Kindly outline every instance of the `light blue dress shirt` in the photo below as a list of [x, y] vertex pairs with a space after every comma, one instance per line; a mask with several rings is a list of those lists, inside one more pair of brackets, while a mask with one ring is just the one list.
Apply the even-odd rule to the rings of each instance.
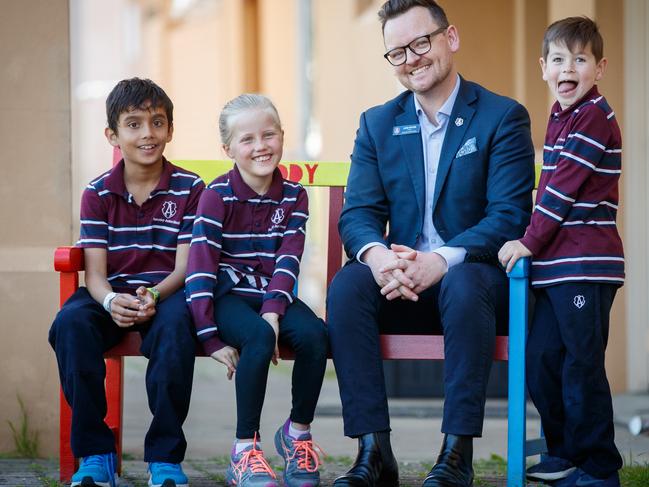
[[[447, 263], [448, 268], [464, 261], [466, 249], [459, 247], [444, 247], [445, 243], [438, 233], [434, 226], [432, 215], [432, 207], [438, 166], [442, 147], [453, 106], [456, 100], [460, 85], [460, 78], [458, 74], [454, 89], [435, 115], [436, 119], [434, 123], [430, 121], [417, 100], [415, 95], [414, 99], [415, 107], [421, 129], [422, 144], [424, 151], [424, 168], [426, 192], [424, 220], [421, 234], [415, 246], [416, 251], [429, 252], [434, 251], [443, 257]], [[363, 262], [361, 258], [363, 253], [370, 248], [379, 245], [385, 247], [382, 242], [371, 242], [361, 248], [356, 257], [358, 261]]]
[[435, 192], [437, 173], [442, 148], [452, 110], [456, 100], [460, 85], [460, 78], [458, 74], [454, 89], [435, 115], [436, 120], [430, 121], [415, 96], [414, 102], [421, 129], [420, 132], [422, 140], [426, 194], [424, 218], [422, 232], [415, 246], [416, 251], [429, 252], [433, 251], [441, 255], [446, 261], [449, 268], [465, 260], [466, 249], [459, 247], [444, 247], [445, 243], [437, 231], [433, 223], [432, 212], [433, 199]]

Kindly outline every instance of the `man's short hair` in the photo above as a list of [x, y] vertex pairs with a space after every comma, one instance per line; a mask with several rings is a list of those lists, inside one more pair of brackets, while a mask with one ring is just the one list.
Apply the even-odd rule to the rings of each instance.
[[402, 14], [415, 7], [424, 7], [429, 11], [433, 20], [441, 27], [447, 27], [449, 24], [445, 11], [433, 0], [388, 0], [383, 4], [378, 13], [382, 28], [384, 30], [386, 22]]
[[595, 22], [588, 17], [582, 16], [580, 17], [570, 17], [554, 22], [547, 28], [543, 38], [542, 49], [542, 58], [547, 61], [550, 43], [557, 43], [564, 44], [572, 53], [575, 49], [584, 48], [589, 45], [597, 63], [603, 58], [603, 39]]
[[123, 113], [136, 109], [145, 109], [162, 107], [165, 111], [169, 125], [173, 125], [173, 104], [164, 90], [151, 80], [134, 77], [129, 79], [122, 80], [116, 85], [108, 96], [106, 102], [107, 125], [113, 132], [117, 133], [119, 116]]

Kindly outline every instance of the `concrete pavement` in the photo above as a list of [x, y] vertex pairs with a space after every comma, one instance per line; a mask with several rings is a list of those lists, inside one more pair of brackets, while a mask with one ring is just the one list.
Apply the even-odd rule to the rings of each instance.
[[[229, 453], [234, 436], [236, 415], [233, 381], [226, 380], [224, 367], [210, 358], [199, 358], [196, 362], [192, 402], [185, 430], [188, 441], [187, 457], [201, 459], [225, 455]], [[441, 413], [443, 401], [434, 399], [390, 399], [393, 434], [392, 442], [397, 458], [403, 462], [433, 462], [441, 442]], [[328, 455], [355, 458], [357, 444], [354, 440], [344, 437], [337, 384], [331, 363], [329, 364], [313, 426], [314, 439]], [[143, 458], [143, 439], [150, 420], [143, 380], [146, 360], [140, 357], [128, 358], [125, 376], [124, 433], [124, 451], [136, 458]], [[268, 456], [276, 455], [272, 446], [272, 436], [277, 428], [287, 417], [290, 406], [290, 376], [293, 362], [288, 361], [271, 367], [260, 432]], [[626, 460], [645, 464], [649, 462], [649, 436], [631, 436], [625, 426], [629, 418], [639, 410], [649, 410], [649, 395], [626, 395], [613, 398], [616, 415], [616, 439], [618, 447]], [[475, 459], [488, 459], [494, 454], [506, 459], [507, 437], [506, 400], [488, 400], [483, 437], [475, 441]], [[532, 405], [528, 405], [527, 438], [538, 437], [540, 422]]]
[[[197, 359], [191, 410], [185, 428], [189, 446], [184, 466], [192, 487], [211, 487], [222, 484], [235, 429], [234, 383], [226, 380], [224, 367], [208, 358]], [[434, 461], [441, 441], [440, 427], [443, 402], [439, 400], [390, 400], [393, 434], [392, 444], [400, 464], [401, 487], [421, 486], [421, 480]], [[125, 376], [124, 433], [124, 466], [120, 487], [146, 487], [148, 475], [143, 461], [143, 439], [150, 420], [143, 379], [147, 360], [139, 358], [128, 358]], [[330, 457], [322, 468], [322, 486], [331, 485], [334, 478], [346, 471], [356, 452], [356, 442], [343, 436], [337, 383], [330, 363], [313, 425], [314, 438]], [[488, 400], [483, 438], [475, 440], [475, 455], [478, 480], [475, 485], [505, 487], [503, 461], [497, 457], [505, 458], [507, 441], [506, 400]], [[290, 378], [292, 362], [285, 362], [271, 369], [261, 429], [265, 451], [276, 472], [281, 472], [282, 462], [272, 446], [272, 435], [288, 414], [290, 402]], [[649, 394], [615, 396], [614, 402], [617, 444], [627, 463], [647, 465], [649, 461], [649, 436], [631, 436], [625, 425], [634, 414], [649, 414]], [[55, 459], [39, 460], [0, 458], [0, 486], [23, 487], [58, 487], [58, 463]], [[532, 406], [528, 406], [527, 438], [535, 437], [539, 430], [539, 420]]]

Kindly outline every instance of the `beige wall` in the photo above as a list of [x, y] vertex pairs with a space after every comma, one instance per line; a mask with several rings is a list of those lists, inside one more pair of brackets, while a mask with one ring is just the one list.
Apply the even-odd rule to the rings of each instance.
[[320, 126], [322, 137], [321, 160], [349, 160], [360, 113], [371, 106], [382, 103], [398, 93], [398, 84], [382, 57], [383, 47], [381, 32], [376, 15], [379, 2], [359, 12], [353, 2], [346, 0], [314, 0], [313, 5], [314, 30], [313, 71], [314, 115]]
[[547, 2], [530, 2], [526, 0], [515, 0], [513, 5], [514, 17], [514, 29], [512, 42], [514, 49], [514, 88], [513, 97], [525, 105], [530, 115], [533, 142], [538, 154], [537, 161], [541, 160], [542, 149], [550, 103], [544, 94], [547, 93], [547, 86], [542, 79], [539, 61], [541, 54], [541, 40], [547, 24], [548, 12]]
[[26, 0], [22, 1], [0, 0], [0, 58], [2, 62], [0, 73], [0, 158], [4, 176], [0, 182], [0, 217], [3, 227], [0, 237], [0, 334], [0, 451], [12, 451], [15, 446], [6, 420], [21, 424], [17, 398], [18, 394], [25, 401], [31, 428], [40, 432], [41, 453], [52, 456], [57, 451], [58, 381], [54, 356], [47, 342], [47, 332], [58, 305], [52, 262], [53, 248], [58, 244], [70, 242], [72, 229], [70, 154], [69, 38], [68, 0]]
[[269, 95], [278, 109], [283, 125], [285, 133], [285, 151], [284, 157], [288, 159], [295, 158], [299, 144], [298, 138], [300, 133], [297, 126], [298, 104], [300, 100], [298, 94], [298, 75], [297, 70], [303, 68], [297, 66], [298, 58], [297, 2], [285, 0], [264, 0], [259, 3], [259, 87], [259, 91]]
[[[594, 17], [600, 26], [605, 45], [605, 56], [609, 59], [605, 75], [598, 87], [615, 111], [617, 120], [620, 125], [624, 141], [626, 132], [625, 127], [625, 105], [624, 72], [625, 59], [624, 48], [624, 3], [610, 0], [596, 0]], [[627, 380], [629, 368], [636, 366], [629, 363], [627, 350], [628, 332], [627, 314], [625, 305], [626, 301], [626, 293], [629, 287], [628, 283], [617, 294], [611, 314], [611, 329], [609, 345], [607, 351], [607, 373], [613, 392], [627, 391], [629, 385]], [[623, 155], [623, 178], [620, 189], [621, 199], [618, 217], [618, 226], [623, 239], [627, 241], [627, 234], [625, 222], [626, 200], [624, 193], [624, 178], [633, 177], [626, 169], [626, 151]], [[635, 264], [635, 256], [627, 252], [626, 261], [627, 268]]]
[[630, 391], [646, 391], [649, 380], [649, 261], [647, 257], [649, 253], [649, 201], [646, 196], [649, 184], [649, 89], [649, 5], [645, 0], [625, 0], [623, 41], [625, 45], [624, 84], [616, 88], [623, 88], [628, 95], [625, 99], [624, 158], [624, 182], [623, 191], [625, 231], [624, 240], [627, 259], [627, 279], [625, 287], [625, 306], [627, 321], [627, 344], [626, 355], [629, 365], [627, 373], [627, 385]]
[[284, 0], [251, 1], [228, 0], [223, 2], [208, 2], [178, 19], [170, 18], [168, 10], [157, 8], [157, 15], [144, 21], [143, 26], [144, 52], [164, 52], [164, 56], [157, 55], [143, 61], [147, 71], [165, 88], [175, 104], [175, 135], [166, 152], [168, 157], [190, 159], [224, 158], [218, 133], [218, 117], [220, 109], [227, 101], [245, 91], [263, 92], [271, 97], [277, 106], [286, 131], [285, 150], [289, 158], [297, 150], [297, 124], [295, 57], [297, 43], [295, 2]]
[[[158, 60], [164, 68], [159, 81], [174, 102], [174, 139], [166, 151], [167, 157], [193, 159], [222, 158], [222, 153], [218, 142], [217, 109], [239, 83], [241, 75], [238, 69], [224, 69], [225, 66], [234, 66], [240, 51], [240, 43], [234, 41], [237, 23], [232, 21], [232, 15], [224, 15], [223, 3], [212, 6], [206, 14], [194, 15], [184, 21], [168, 22], [167, 27], [154, 37], [149, 34], [151, 43], [164, 43], [166, 55]], [[145, 31], [149, 28], [145, 23]]]

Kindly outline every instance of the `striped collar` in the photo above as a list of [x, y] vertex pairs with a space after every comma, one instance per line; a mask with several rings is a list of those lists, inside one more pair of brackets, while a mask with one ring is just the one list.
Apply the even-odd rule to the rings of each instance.
[[242, 177], [236, 163], [229, 174], [230, 184], [234, 194], [239, 201], [246, 201], [252, 199], [259, 198], [259, 196], [265, 197], [277, 202], [281, 201], [283, 196], [283, 179], [279, 168], [276, 167], [272, 175], [272, 181], [268, 191], [265, 195], [259, 195], [251, 188], [246, 184]]
[[[125, 164], [123, 159], [111, 169], [109, 174], [104, 180], [104, 187], [109, 191], [118, 195], [126, 197], [128, 196], [128, 191], [125, 184], [124, 175]], [[160, 179], [156, 187], [151, 193], [152, 196], [161, 191], [167, 191], [170, 189], [171, 177], [174, 171], [174, 166], [163, 157], [163, 166]]]
[[560, 120], [564, 120], [575, 113], [585, 104], [591, 102], [601, 97], [597, 89], [597, 85], [593, 85], [593, 87], [579, 100], [569, 107], [562, 111], [560, 104], [556, 100], [551, 109], [551, 115], [553, 119]]

